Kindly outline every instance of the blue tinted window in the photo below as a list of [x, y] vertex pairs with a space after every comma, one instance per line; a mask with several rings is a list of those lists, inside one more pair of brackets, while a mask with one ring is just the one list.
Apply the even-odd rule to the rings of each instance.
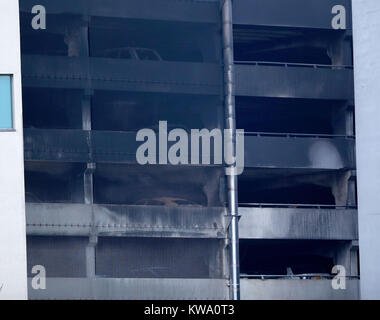
[[9, 76], [0, 75], [0, 129], [9, 129], [13, 128], [12, 117], [12, 96], [11, 81], [11, 77]]

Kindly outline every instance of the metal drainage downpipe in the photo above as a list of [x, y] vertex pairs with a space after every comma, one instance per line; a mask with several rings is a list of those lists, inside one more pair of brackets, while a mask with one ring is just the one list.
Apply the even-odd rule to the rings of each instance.
[[[232, 150], [236, 155], [236, 131], [235, 102], [234, 87], [235, 83], [234, 76], [234, 63], [233, 40], [232, 7], [232, 0], [221, 0], [222, 16], [223, 49], [224, 65], [224, 94], [225, 116], [225, 128], [232, 131]], [[230, 247], [230, 263], [231, 285], [231, 296], [233, 300], [240, 300], [240, 278], [239, 255], [239, 239], [238, 224], [239, 220], [238, 209], [237, 182], [237, 174], [226, 175], [228, 200], [228, 214], [231, 218], [231, 222], [229, 227]], [[226, 171], [232, 168], [236, 165], [226, 165]]]

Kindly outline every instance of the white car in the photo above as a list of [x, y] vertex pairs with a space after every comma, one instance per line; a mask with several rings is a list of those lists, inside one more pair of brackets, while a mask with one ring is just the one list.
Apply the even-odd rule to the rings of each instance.
[[156, 50], [147, 48], [127, 47], [122, 47], [120, 48], [108, 49], [103, 52], [102, 56], [109, 58], [122, 59], [141, 60], [160, 61], [164, 60], [162, 58]]
[[200, 206], [200, 205], [190, 200], [180, 198], [164, 197], [159, 197], [157, 198], [141, 199], [134, 204], [139, 205], [150, 205], [169, 206]]

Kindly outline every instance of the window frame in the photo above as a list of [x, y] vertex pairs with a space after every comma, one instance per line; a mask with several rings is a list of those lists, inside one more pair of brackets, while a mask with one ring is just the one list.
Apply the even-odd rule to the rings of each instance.
[[9, 73], [0, 73], [0, 77], [9, 77], [10, 81], [10, 87], [11, 93], [10, 91], [11, 103], [11, 127], [9, 128], [4, 128], [0, 127], [0, 132], [14, 132], [16, 131], [15, 127], [14, 110], [14, 100], [15, 102], [14, 95], [14, 75]]

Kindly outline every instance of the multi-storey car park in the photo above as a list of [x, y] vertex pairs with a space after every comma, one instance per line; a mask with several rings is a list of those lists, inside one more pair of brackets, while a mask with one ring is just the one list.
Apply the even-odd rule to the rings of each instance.
[[[47, 290], [35, 290], [28, 280], [29, 298], [132, 299], [228, 299], [240, 297], [244, 299], [359, 299], [359, 259], [356, 182], [352, 29], [350, 0], [237, 0], [231, 1], [191, 0], [65, 0], [20, 0], [26, 216], [28, 279], [33, 279], [32, 268], [36, 265], [45, 266], [47, 275]], [[226, 177], [224, 165], [139, 165], [136, 161], [136, 132], [144, 127], [157, 131], [159, 120], [166, 120], [170, 129], [226, 128], [230, 125], [245, 131], [245, 171], [237, 177]], [[347, 277], [346, 290], [334, 290], [331, 284], [335, 265], [344, 266]], [[46, 8], [46, 29], [34, 29], [32, 7], [38, 4]], [[345, 7], [345, 27], [338, 29], [332, 27], [332, 8], [337, 5]], [[239, 231], [230, 229], [239, 218]], [[238, 244], [233, 241], [238, 234]]]

